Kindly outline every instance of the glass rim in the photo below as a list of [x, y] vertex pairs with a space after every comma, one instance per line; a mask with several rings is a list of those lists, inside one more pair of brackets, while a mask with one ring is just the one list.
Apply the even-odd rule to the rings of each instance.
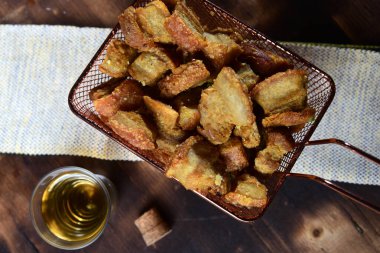
[[[112, 202], [109, 190], [103, 182], [98, 175], [88, 170], [81, 167], [75, 166], [64, 166], [55, 169], [51, 171], [39, 180], [33, 191], [30, 201], [29, 212], [32, 220], [33, 226], [40, 237], [47, 243], [56, 248], [66, 250], [74, 250], [81, 249], [91, 244], [97, 240], [103, 233], [107, 225], [111, 215]], [[51, 177], [54, 173], [53, 179], [62, 174], [66, 172], [78, 172], [90, 177], [101, 187], [106, 197], [107, 201], [106, 201], [109, 208], [107, 208], [107, 213], [105, 218], [105, 222], [103, 226], [99, 232], [92, 238], [87, 242], [83, 244], [80, 244], [80, 241], [76, 242], [79, 246], [65, 246], [50, 240], [44, 235], [36, 221], [36, 214], [33, 207], [34, 206], [33, 202], [36, 196], [38, 190], [42, 183], [46, 181], [47, 182], [53, 180], [47, 178]], [[64, 241], [64, 240], [52, 235], [60, 240]], [[51, 233], [49, 229], [47, 228], [49, 231]]]

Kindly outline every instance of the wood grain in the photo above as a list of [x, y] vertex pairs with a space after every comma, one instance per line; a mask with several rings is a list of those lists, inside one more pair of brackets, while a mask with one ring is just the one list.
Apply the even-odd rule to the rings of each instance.
[[[315, 252], [377, 252], [380, 247], [380, 216], [367, 209], [357, 205], [320, 185], [300, 179], [288, 179], [263, 217], [253, 223], [244, 223], [237, 221], [191, 192], [185, 190], [178, 183], [163, 176], [158, 170], [143, 162], [113, 162], [87, 158], [67, 156], [35, 156], [3, 155], [0, 161], [0, 252], [61, 252], [46, 244], [34, 231], [29, 214], [29, 201], [34, 187], [40, 178], [55, 168], [71, 165], [80, 166], [108, 177], [114, 182], [118, 193], [118, 202], [111, 221], [104, 233], [97, 241], [88, 247], [76, 252], [253, 252]], [[153, 206], [158, 208], [160, 212], [173, 229], [171, 233], [152, 247], [146, 247], [140, 234], [134, 224], [134, 220]], [[380, 204], [379, 187], [371, 186], [363, 186], [344, 184], [350, 189], [363, 193], [376, 203]]]
[[[339, 43], [365, 44], [380, 45], [380, 2], [376, 0], [331, 0], [313, 1], [291, 0], [238, 0], [234, 1], [210, 0], [231, 13], [244, 22], [258, 29], [276, 40]], [[17, 24], [53, 24], [102, 27], [113, 27], [117, 21], [117, 16], [134, 0], [114, 0], [110, 1], [102, 0], [27, 0], [2, 0], [0, 4], [0, 23]]]
[[[33, 189], [39, 179], [55, 168], [71, 165], [79, 166], [109, 177], [116, 186], [118, 194], [117, 206], [111, 220], [104, 233], [95, 243], [77, 252], [237, 252], [365, 252], [380, 252], [380, 216], [369, 210], [355, 204], [323, 186], [305, 180], [289, 178], [284, 185], [262, 218], [253, 223], [244, 223], [237, 221], [191, 192], [185, 190], [176, 182], [165, 177], [151, 166], [143, 162], [113, 162], [73, 156], [32, 156], [0, 154], [0, 252], [64, 252], [50, 246], [42, 240], [34, 230], [29, 214], [29, 203]], [[313, 1], [291, 0], [240, 0], [232, 1], [212, 0], [217, 4], [227, 10], [246, 23], [260, 30], [277, 40], [367, 44], [380, 45], [380, 8], [378, 0], [331, 0]], [[55, 0], [2, 0], [0, 4], [0, 23], [9, 24], [44, 24], [107, 27], [113, 27], [117, 20], [118, 14], [130, 4], [132, 0]], [[173, 230], [169, 235], [151, 247], [146, 247], [142, 238], [134, 224], [134, 220], [151, 207], [156, 207], [169, 223]], [[380, 206], [380, 187], [359, 185], [341, 184]]]

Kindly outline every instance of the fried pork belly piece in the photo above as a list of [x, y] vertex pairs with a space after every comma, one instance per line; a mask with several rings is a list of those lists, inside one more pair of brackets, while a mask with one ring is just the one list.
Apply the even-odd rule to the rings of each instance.
[[179, 126], [184, 130], [195, 130], [200, 121], [200, 114], [197, 108], [192, 108], [184, 106], [181, 106], [179, 110]]
[[187, 52], [193, 53], [202, 50], [206, 45], [203, 35], [203, 29], [199, 21], [198, 17], [194, 14], [192, 10], [186, 6], [183, 1], [177, 3], [174, 11], [172, 15], [166, 19], [165, 23], [165, 27], [174, 40], [175, 44], [176, 44], [182, 49]]
[[200, 103], [198, 108], [201, 116], [200, 121], [200, 125], [203, 127], [198, 127], [198, 132], [205, 136], [212, 144], [221, 144], [227, 141], [233, 129], [234, 125], [241, 126], [246, 126], [251, 125], [254, 121], [254, 115], [252, 111], [252, 103], [244, 89], [235, 72], [230, 67], [224, 67], [219, 73], [212, 86], [204, 90], [201, 95]]
[[221, 33], [214, 34], [208, 33], [203, 33], [206, 42], [206, 46], [202, 49], [205, 54], [211, 61], [216, 69], [220, 69], [224, 66], [228, 64], [238, 55], [242, 52], [240, 46], [232, 39], [228, 35]]
[[115, 133], [128, 142], [132, 145], [140, 149], [145, 150], [153, 150], [155, 147], [155, 136], [146, 123], [140, 114], [133, 112], [118, 111], [115, 115], [109, 118], [108, 124]]
[[269, 116], [264, 118], [262, 121], [263, 126], [266, 127], [270, 127], [285, 126], [289, 127], [292, 126], [303, 125], [313, 119], [315, 115], [315, 110], [312, 108], [308, 107], [306, 108], [300, 112], [295, 112], [291, 111], [280, 113], [273, 114]]
[[287, 70], [289, 71], [277, 73], [259, 83], [252, 89], [251, 94], [253, 98], [263, 109], [266, 115], [288, 111], [298, 111], [304, 109], [306, 105], [307, 95], [306, 85], [307, 79], [306, 72], [303, 70]]
[[254, 177], [247, 174], [243, 174], [238, 178], [237, 185], [236, 189], [232, 192], [227, 193], [224, 198], [227, 202], [236, 206], [249, 208], [258, 207], [262, 207], [266, 205], [267, 201], [267, 190], [266, 186], [262, 184]]
[[130, 75], [144, 86], [146, 85], [151, 86], [155, 85], [159, 79], [161, 79], [166, 72], [170, 69], [175, 69], [175, 64], [169, 56], [164, 50], [156, 49], [149, 52], [144, 52], [140, 54], [130, 66], [128, 70]]
[[213, 87], [209, 87], [202, 92], [199, 107], [198, 107], [200, 114], [200, 126], [197, 127], [197, 131], [202, 135], [206, 137], [210, 142], [217, 145], [226, 142], [229, 138], [232, 132], [234, 125], [227, 120], [225, 112], [226, 114], [227, 107], [220, 93]]
[[193, 87], [199, 86], [206, 82], [210, 78], [210, 73], [206, 67], [201, 60], [194, 60], [192, 61], [181, 65], [173, 70], [171, 74], [162, 79], [158, 84], [160, 90], [163, 97], [173, 97], [182, 92]]
[[271, 174], [276, 171], [280, 164], [280, 162], [283, 156], [294, 148], [295, 144], [289, 132], [284, 129], [278, 130], [269, 130], [267, 136], [267, 145], [265, 149], [259, 151], [255, 159], [255, 164], [254, 168], [258, 171], [263, 174]]
[[225, 194], [228, 189], [228, 180], [219, 172], [218, 159], [218, 148], [209, 143], [200, 136], [191, 136], [177, 148], [168, 166], [167, 165], [166, 175], [176, 179], [187, 189], [194, 190], [205, 195], [209, 193], [216, 194]]
[[244, 147], [249, 148], [254, 148], [258, 146], [259, 146], [261, 138], [255, 119], [254, 121], [251, 125], [241, 126], [236, 126], [234, 129], [233, 134], [236, 136], [241, 137], [242, 141]]
[[156, 139], [157, 148], [152, 152], [152, 155], [160, 162], [166, 166], [167, 166], [170, 160], [174, 153], [176, 148], [180, 143], [177, 141], [170, 140], [162, 137], [160, 137]]
[[220, 153], [226, 164], [226, 171], [230, 172], [231, 171], [237, 171], [241, 170], [245, 168], [249, 165], [249, 161], [248, 160], [247, 155], [240, 139], [235, 137], [232, 137], [226, 142], [220, 145], [219, 148]]
[[173, 39], [164, 26], [165, 19], [171, 15], [167, 7], [161, 0], [156, 0], [149, 3], [144, 7], [137, 8], [136, 11], [137, 20], [140, 26], [146, 33], [150, 34], [155, 42], [168, 43], [173, 43]]
[[140, 51], [146, 51], [156, 47], [156, 46], [152, 38], [147, 33], [142, 30], [137, 21], [136, 13], [136, 9], [132, 6], [130, 6], [118, 17], [120, 26], [123, 34], [124, 34], [126, 44]]
[[170, 106], [159, 101], [153, 99], [147, 96], [144, 96], [144, 102], [149, 111], [151, 112], [157, 125], [159, 133], [166, 138], [174, 140], [180, 140], [184, 138], [186, 133], [180, 128], [177, 124], [179, 118], [179, 114]]
[[102, 73], [107, 74], [112, 77], [118, 78], [119, 77], [124, 77], [128, 75], [128, 67], [131, 62], [135, 59], [137, 55], [137, 51], [133, 48], [128, 46], [125, 42], [117, 39], [113, 39], [110, 43], [107, 48], [107, 52], [104, 60], [100, 66], [99, 64], [99, 69]]
[[113, 80], [109, 87], [115, 88], [112, 90], [107, 88], [94, 90], [90, 93], [90, 97], [93, 102], [95, 109], [101, 117], [108, 118], [114, 115], [117, 111], [122, 110], [131, 110], [138, 109], [142, 105], [143, 101], [143, 93], [138, 82], [132, 80], [128, 80], [120, 81], [115, 85]]
[[259, 78], [259, 76], [254, 73], [248, 64], [243, 63], [237, 73], [242, 84], [244, 84], [245, 89], [247, 92], [251, 90], [256, 83], [258, 82]]
[[293, 68], [293, 64], [289, 60], [269, 51], [261, 49], [250, 41], [245, 41], [240, 44], [243, 51], [240, 58], [243, 61], [249, 63], [255, 73], [259, 74], [261, 76], [267, 77], [276, 73], [281, 72]]

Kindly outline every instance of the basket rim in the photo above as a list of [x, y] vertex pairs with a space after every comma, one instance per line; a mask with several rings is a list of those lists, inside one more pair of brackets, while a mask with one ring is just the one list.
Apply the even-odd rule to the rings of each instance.
[[[241, 21], [225, 10], [218, 6], [208, 0], [198, 0], [210, 5], [215, 9], [219, 11], [248, 30], [263, 38], [265, 41], [270, 43], [278, 49], [295, 58], [296, 62], [301, 62], [307, 68], [312, 70], [325, 78], [331, 90], [320, 112], [304, 136], [301, 142], [297, 142], [294, 154], [286, 167], [286, 171], [291, 171], [292, 168], [302, 152], [305, 146], [318, 126], [330, 105], [335, 95], [336, 89], [335, 84], [331, 76], [319, 68], [296, 53], [272, 39], [268, 36]], [[73, 102], [76, 90], [93, 67], [95, 62], [105, 49], [109, 42], [120, 29], [119, 23], [117, 23], [96, 52], [70, 90], [68, 97], [68, 102], [70, 110], [78, 117], [108, 137], [112, 139], [146, 162], [163, 172], [162, 165], [138, 152], [132, 145], [127, 145], [116, 138], [102, 128], [94, 122], [82, 114], [79, 109], [75, 107]], [[287, 172], [274, 172], [283, 174], [277, 182], [269, 199], [264, 208], [262, 208], [258, 215], [252, 218], [248, 219], [243, 218], [221, 206], [206, 196], [194, 191], [193, 192], [236, 219], [243, 222], [251, 222], [261, 217], [269, 206], [285, 181]], [[136, 0], [127, 7], [135, 5], [145, 0]]]

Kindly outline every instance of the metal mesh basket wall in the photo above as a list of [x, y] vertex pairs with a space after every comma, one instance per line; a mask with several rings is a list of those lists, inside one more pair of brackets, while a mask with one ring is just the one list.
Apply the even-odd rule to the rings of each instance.
[[[308, 104], [316, 110], [315, 120], [307, 125], [300, 131], [292, 135], [298, 146], [283, 158], [277, 171], [271, 177], [264, 177], [260, 175], [255, 175], [268, 187], [268, 203], [266, 207], [249, 209], [243, 208], [239, 208], [226, 204], [218, 196], [202, 196], [218, 207], [237, 218], [246, 221], [250, 221], [259, 217], [270, 203], [276, 193], [284, 182], [286, 173], [290, 171], [303, 149], [305, 144], [311, 136], [331, 102], [335, 92], [335, 87], [333, 81], [328, 75], [294, 53], [286, 49], [277, 43], [272, 41], [259, 32], [247, 26], [218, 7], [208, 1], [200, 0], [187, 0], [186, 3], [200, 18], [202, 24], [206, 25], [207, 29], [212, 30], [216, 28], [223, 28], [238, 32], [245, 39], [254, 40], [256, 44], [262, 48], [273, 52], [292, 61], [296, 69], [303, 69], [307, 72], [308, 76], [307, 90], [308, 94]], [[110, 40], [115, 38], [124, 39], [118, 24], [106, 39], [96, 54], [86, 68], [73, 87], [69, 95], [69, 103], [70, 107], [75, 114], [134, 153], [161, 170], [163, 170], [163, 165], [153, 158], [149, 152], [138, 150], [126, 141], [122, 139], [106, 126], [97, 116], [89, 96], [89, 92], [95, 87], [110, 79], [110, 77], [100, 72], [98, 67], [105, 57], [105, 50]], [[134, 3], [134, 7], [143, 6], [150, 1], [139, 0]]]

